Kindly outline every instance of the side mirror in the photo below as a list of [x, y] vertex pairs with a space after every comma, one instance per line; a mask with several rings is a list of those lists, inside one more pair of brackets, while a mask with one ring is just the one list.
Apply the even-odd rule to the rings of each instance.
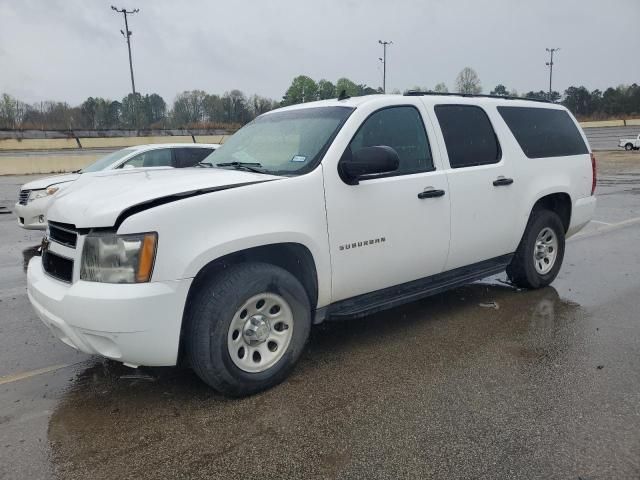
[[341, 178], [349, 185], [358, 185], [360, 179], [369, 175], [388, 173], [397, 170], [399, 166], [399, 157], [396, 151], [392, 147], [386, 146], [373, 146], [360, 149], [352, 153], [349, 147], [343, 155], [338, 165], [338, 171]]

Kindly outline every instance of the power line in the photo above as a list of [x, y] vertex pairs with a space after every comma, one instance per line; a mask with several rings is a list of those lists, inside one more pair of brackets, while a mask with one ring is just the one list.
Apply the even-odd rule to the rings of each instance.
[[139, 9], [128, 11], [125, 8], [119, 9], [114, 6], [111, 6], [111, 9], [118, 13], [122, 13], [124, 17], [125, 26], [125, 30], [119, 30], [126, 39], [128, 48], [128, 54], [129, 60], [131, 81], [133, 94], [135, 99], [136, 92], [135, 87], [134, 76], [132, 64], [132, 56], [131, 51], [130, 36], [132, 35], [132, 31], [129, 30], [128, 24], [128, 20], [127, 15], [131, 15], [139, 12]]
[[554, 64], [553, 60], [554, 52], [556, 52], [560, 50], [560, 48], [546, 48], [546, 51], [550, 53], [550, 61], [545, 63], [548, 67], [549, 65], [549, 101], [553, 101], [552, 98], [552, 84], [553, 66]]
[[391, 41], [385, 41], [379, 40], [379, 45], [380, 43], [383, 47], [383, 57], [378, 59], [382, 62], [383, 66], [383, 93], [386, 93], [386, 65], [387, 63], [386, 58], [386, 54], [387, 46], [393, 44], [393, 42]]

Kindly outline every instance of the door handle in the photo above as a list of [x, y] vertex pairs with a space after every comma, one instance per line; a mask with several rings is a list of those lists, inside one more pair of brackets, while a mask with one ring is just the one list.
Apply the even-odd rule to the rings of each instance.
[[436, 189], [430, 188], [432, 189], [426, 189], [422, 192], [417, 195], [419, 199], [432, 198], [434, 198], [441, 197], [445, 195], [445, 191], [444, 190]]
[[507, 186], [513, 184], [514, 180], [511, 178], [506, 178], [502, 176], [493, 181], [493, 186]]

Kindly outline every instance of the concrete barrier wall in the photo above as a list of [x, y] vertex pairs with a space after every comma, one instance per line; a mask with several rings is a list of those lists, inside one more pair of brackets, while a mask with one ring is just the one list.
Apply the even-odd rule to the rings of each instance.
[[173, 136], [101, 137], [85, 137], [71, 138], [22, 139], [4, 138], [0, 138], [0, 152], [11, 151], [64, 150], [62, 149], [106, 148], [116, 149], [131, 146], [147, 144], [172, 143], [194, 143], [194, 137], [197, 143], [223, 143], [225, 139], [230, 135], [223, 134], [221, 135], [197, 135], [193, 137], [191, 135]]
[[193, 140], [191, 136], [172, 136], [170, 137], [128, 137], [106, 138], [80, 138], [78, 139], [83, 148], [111, 148], [115, 149], [138, 145], [165, 143], [193, 143]]
[[[75, 139], [25, 139], [21, 140], [9, 139], [0, 139], [0, 175], [71, 172], [87, 166], [106, 154], [124, 147], [146, 144], [175, 143], [193, 143], [193, 138], [189, 136], [155, 136], [151, 137], [132, 137], [78, 138], [84, 148], [79, 148]], [[203, 135], [194, 137], [197, 143], [223, 143], [230, 135]]]
[[47, 154], [27, 155], [22, 154], [8, 155], [0, 155], [0, 175], [15, 175], [45, 173], [59, 173], [75, 171], [84, 167], [94, 162], [99, 158], [105, 155], [105, 152], [86, 151], [80, 154], [74, 154], [59, 152], [48, 152]]
[[19, 151], [24, 150], [47, 150], [70, 149], [75, 149], [79, 148], [77, 141], [73, 138], [69, 138], [65, 139], [0, 139], [0, 151], [15, 150]]

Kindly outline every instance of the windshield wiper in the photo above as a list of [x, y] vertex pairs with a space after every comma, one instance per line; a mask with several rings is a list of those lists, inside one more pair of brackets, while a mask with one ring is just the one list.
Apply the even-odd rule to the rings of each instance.
[[211, 163], [207, 162], [199, 162], [198, 161], [197, 166], [204, 167], [212, 168], [215, 166]]
[[233, 167], [236, 169], [244, 169], [252, 172], [259, 173], [264, 173], [264, 171], [261, 164], [256, 162], [242, 162], [235, 161], [231, 162], [227, 162], [215, 164], [215, 167]]

